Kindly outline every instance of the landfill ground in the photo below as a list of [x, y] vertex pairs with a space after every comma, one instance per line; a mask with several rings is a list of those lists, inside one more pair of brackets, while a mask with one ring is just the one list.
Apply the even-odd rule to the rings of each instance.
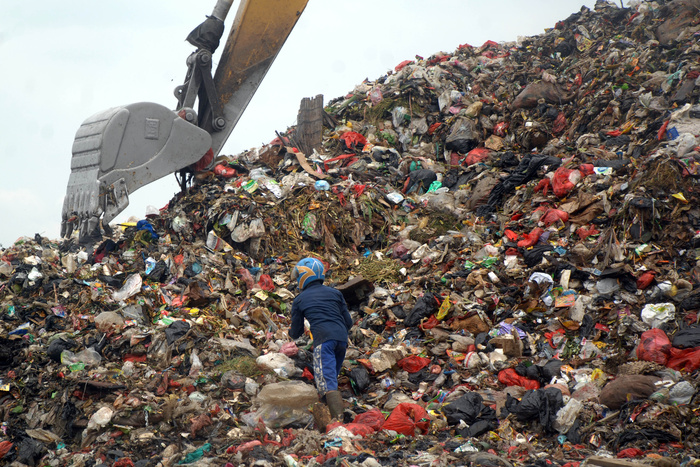
[[[0, 251], [0, 466], [387, 466], [525, 466], [674, 467], [700, 464], [700, 412], [698, 392], [700, 360], [700, 144], [700, 0], [632, 1], [628, 9], [608, 1], [575, 13], [542, 34], [511, 43], [462, 44], [455, 51], [402, 62], [386, 76], [359, 84], [348, 95], [327, 101], [323, 112], [299, 116], [305, 127], [292, 126], [264, 147], [219, 159], [213, 171], [196, 175], [188, 188], [163, 207], [97, 238], [52, 240], [38, 235], [23, 237]], [[310, 334], [293, 342], [288, 336], [291, 303], [297, 291], [289, 273], [298, 259], [314, 255], [327, 265], [327, 283], [342, 290], [355, 322], [339, 382], [345, 402], [344, 418], [319, 431], [310, 412], [316, 402]]]

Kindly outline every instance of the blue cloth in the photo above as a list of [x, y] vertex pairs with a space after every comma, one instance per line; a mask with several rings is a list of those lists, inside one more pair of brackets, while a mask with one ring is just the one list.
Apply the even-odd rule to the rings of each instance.
[[292, 320], [289, 335], [294, 339], [300, 338], [304, 331], [304, 319], [308, 320], [313, 337], [314, 347], [327, 341], [332, 340], [347, 342], [349, 330], [353, 323], [343, 296], [341, 292], [333, 288], [326, 286], [319, 280], [310, 284], [294, 299], [291, 312]]
[[151, 237], [154, 241], [155, 240], [159, 238], [159, 236], [155, 231], [152, 225], [146, 220], [139, 220], [136, 225], [137, 231], [146, 230], [147, 230], [151, 233]]
[[317, 389], [322, 396], [330, 391], [334, 391], [338, 389], [338, 382], [337, 377], [341, 371], [347, 348], [347, 341], [329, 340], [314, 347], [313, 357], [314, 377]]

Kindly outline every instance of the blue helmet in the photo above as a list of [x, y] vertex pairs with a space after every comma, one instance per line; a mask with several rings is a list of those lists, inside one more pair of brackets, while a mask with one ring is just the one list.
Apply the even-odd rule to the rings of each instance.
[[310, 257], [300, 260], [296, 265], [292, 273], [292, 278], [297, 280], [298, 288], [302, 290], [311, 283], [318, 280], [324, 281], [325, 277], [325, 268], [322, 262], [315, 258]]

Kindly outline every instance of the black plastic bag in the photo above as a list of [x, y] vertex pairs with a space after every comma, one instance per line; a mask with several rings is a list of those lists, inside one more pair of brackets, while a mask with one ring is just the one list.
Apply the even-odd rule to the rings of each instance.
[[67, 350], [77, 346], [77, 342], [73, 340], [61, 337], [53, 340], [49, 345], [47, 352], [48, 357], [59, 364], [61, 360], [61, 353], [65, 350]]
[[168, 345], [171, 345], [179, 339], [183, 337], [190, 329], [190, 325], [185, 321], [175, 321], [169, 326], [165, 329], [166, 338]]
[[437, 180], [437, 174], [431, 170], [425, 169], [420, 169], [410, 172], [408, 175], [404, 191], [406, 194], [415, 191], [420, 194], [427, 192], [433, 182]]
[[459, 424], [463, 420], [467, 425], [471, 425], [480, 420], [492, 421], [496, 421], [496, 413], [492, 408], [484, 405], [482, 397], [477, 392], [469, 392], [464, 395], [453, 402], [444, 406], [443, 411], [446, 417], [448, 424], [453, 425]]
[[465, 154], [478, 146], [479, 136], [475, 123], [471, 119], [464, 117], [459, 117], [454, 123], [445, 141], [446, 145], [445, 144], [446, 149], [456, 151], [460, 153]]
[[423, 318], [427, 318], [438, 309], [438, 303], [432, 293], [427, 293], [418, 299], [415, 305], [404, 320], [404, 325], [408, 327], [418, 326]]
[[679, 330], [674, 336], [672, 342], [673, 347], [680, 348], [691, 348], [700, 347], [700, 327], [690, 327], [690, 328]]
[[554, 156], [547, 156], [539, 154], [529, 154], [524, 156], [520, 163], [507, 178], [498, 183], [490, 192], [487, 204], [480, 206], [476, 211], [477, 215], [484, 216], [490, 214], [498, 209], [504, 197], [511, 192], [517, 187], [533, 179], [537, 176], [539, 169], [545, 166], [549, 166], [549, 170], [553, 170], [561, 165], [561, 159]]
[[168, 267], [164, 261], [160, 259], [156, 264], [153, 269], [147, 276], [148, 279], [157, 282], [161, 282], [159, 283], [165, 282], [168, 277], [169, 273]]
[[495, 429], [497, 425], [493, 422], [488, 420], [479, 420], [472, 424], [467, 428], [459, 431], [460, 435], [464, 438], [477, 437], [487, 432]]
[[557, 388], [551, 388], [532, 390], [526, 392], [520, 401], [508, 394], [504, 410], [511, 413], [514, 413], [519, 421], [524, 422], [537, 419], [542, 425], [547, 433], [551, 433], [555, 431], [553, 426], [558, 410], [564, 405], [561, 391]]
[[369, 387], [370, 383], [370, 377], [368, 372], [363, 366], [358, 366], [350, 371], [349, 376], [351, 382], [351, 386], [356, 394], [364, 393]]

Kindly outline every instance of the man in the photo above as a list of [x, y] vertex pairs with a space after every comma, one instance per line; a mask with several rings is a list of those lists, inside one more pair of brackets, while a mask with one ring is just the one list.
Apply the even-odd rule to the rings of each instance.
[[338, 389], [337, 377], [341, 370], [347, 347], [348, 333], [353, 323], [342, 293], [335, 289], [324, 285], [325, 271], [323, 263], [315, 258], [304, 258], [298, 262], [291, 276], [296, 279], [300, 292], [293, 302], [291, 311], [292, 321], [289, 333], [291, 338], [298, 339], [304, 332], [304, 319], [308, 320], [313, 341], [314, 349], [313, 353], [314, 377], [320, 396], [325, 399], [332, 418], [341, 420], [344, 408], [342, 397]]

